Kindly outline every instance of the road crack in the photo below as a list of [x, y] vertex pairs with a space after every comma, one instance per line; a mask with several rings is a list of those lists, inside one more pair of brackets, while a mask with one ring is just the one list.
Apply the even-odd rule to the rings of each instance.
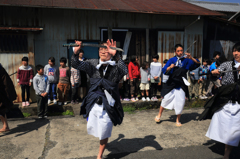
[[51, 141], [50, 138], [50, 134], [51, 136], [50, 130], [51, 128], [50, 123], [49, 123], [46, 129], [45, 138], [45, 142], [44, 147], [42, 153], [42, 155], [37, 159], [45, 159], [50, 149], [54, 148], [56, 146], [57, 142], [55, 141]]

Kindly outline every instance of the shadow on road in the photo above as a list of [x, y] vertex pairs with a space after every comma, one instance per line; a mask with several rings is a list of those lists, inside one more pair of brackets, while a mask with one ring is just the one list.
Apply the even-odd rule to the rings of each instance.
[[[217, 141], [212, 140], [208, 140], [207, 143], [205, 143], [202, 145], [209, 146], [208, 148], [213, 152], [215, 153], [223, 156], [224, 155], [225, 145], [225, 144], [217, 142]], [[240, 144], [238, 147], [234, 147], [230, 155], [230, 159], [239, 159], [240, 157]]]
[[156, 149], [157, 150], [162, 150], [162, 148], [159, 144], [159, 143], [155, 141], [155, 138], [157, 138], [153, 135], [149, 135], [142, 138], [124, 139], [125, 136], [123, 134], [119, 134], [119, 137], [113, 141], [109, 143], [108, 144], [106, 148], [107, 150], [111, 152], [111, 153], [107, 155], [106, 159], [121, 158], [126, 156], [132, 153], [137, 152], [145, 147], [152, 147]]
[[[12, 134], [18, 133], [20, 133], [15, 136], [16, 137], [21, 136], [30, 132], [35, 131], [33, 130], [38, 130], [39, 128], [49, 123], [49, 120], [47, 119], [35, 119], [35, 121], [30, 122], [22, 124], [16, 125], [18, 126], [14, 128], [10, 131], [3, 134], [0, 134], [0, 137]], [[10, 127], [11, 129], [11, 124]]]
[[[188, 123], [189, 122], [193, 120], [198, 120], [196, 118], [201, 114], [195, 113], [185, 113], [187, 114], [183, 114], [182, 113], [181, 118], [180, 120], [182, 124]], [[165, 120], [161, 120], [160, 124], [161, 123], [165, 121], [176, 122], [176, 117], [178, 116], [174, 115], [172, 115], [168, 118], [170, 119]]]

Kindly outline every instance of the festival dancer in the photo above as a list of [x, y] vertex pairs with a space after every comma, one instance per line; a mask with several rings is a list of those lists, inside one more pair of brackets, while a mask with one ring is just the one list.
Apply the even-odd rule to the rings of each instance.
[[190, 71], [199, 67], [200, 62], [193, 58], [190, 53], [185, 53], [185, 56], [183, 56], [183, 46], [180, 44], [176, 44], [175, 47], [175, 54], [177, 55], [172, 58], [170, 58], [166, 64], [163, 69], [163, 73], [165, 74], [169, 74], [170, 76], [167, 82], [163, 87], [161, 92], [162, 100], [159, 112], [155, 119], [156, 122], [159, 123], [164, 108], [169, 109], [174, 109], [177, 116], [176, 121], [176, 126], [183, 126], [180, 122], [181, 113], [185, 104], [185, 96], [188, 97], [189, 95], [188, 90], [188, 86], [189, 84], [186, 79], [187, 79], [187, 71], [190, 70]]
[[90, 59], [83, 62], [79, 60], [78, 54], [80, 50], [81, 46], [81, 41], [76, 41], [74, 42], [80, 46], [74, 48], [74, 53], [71, 60], [72, 64], [72, 67], [86, 72], [89, 76], [91, 85], [87, 95], [82, 102], [80, 115], [87, 115], [88, 119], [87, 128], [88, 134], [92, 135], [100, 139], [100, 143], [99, 152], [97, 158], [101, 159], [109, 138], [111, 135], [113, 125], [121, 124], [123, 119], [124, 114], [120, 100], [120, 96], [118, 90], [118, 84], [121, 79], [129, 72], [123, 60], [121, 60], [119, 54], [114, 50], [109, 47], [116, 47], [116, 41], [108, 40], [107, 43], [102, 44], [108, 47], [106, 48], [99, 47], [99, 55], [100, 59]]
[[239, 75], [240, 71], [235, 71], [240, 69], [240, 41], [234, 45], [232, 50], [233, 54], [233, 60], [222, 63], [219, 67], [211, 72], [214, 75], [219, 75], [223, 71], [228, 71], [223, 74], [222, 83], [222, 87], [220, 87], [217, 94], [208, 101], [205, 105], [205, 109], [203, 113], [199, 116], [199, 120], [208, 119], [212, 119], [206, 135], [209, 138], [225, 144], [225, 148], [224, 159], [228, 159], [230, 154], [233, 147], [237, 147], [239, 143], [240, 139], [240, 81]]
[[0, 128], [0, 133], [6, 132], [11, 130], [10, 129], [8, 125], [6, 113], [7, 109], [9, 109], [12, 105], [13, 107], [13, 101], [17, 98], [17, 94], [16, 93], [15, 88], [11, 79], [6, 71], [2, 66], [0, 63], [0, 118], [3, 124], [3, 128], [1, 130]]

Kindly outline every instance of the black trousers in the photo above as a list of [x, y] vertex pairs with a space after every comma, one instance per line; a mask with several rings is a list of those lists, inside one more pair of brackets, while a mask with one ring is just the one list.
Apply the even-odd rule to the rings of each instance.
[[153, 97], [157, 96], [158, 84], [159, 83], [151, 83], [151, 90], [150, 88], [151, 92], [151, 96]]
[[38, 116], [41, 117], [46, 116], [48, 111], [48, 97], [46, 96], [47, 97], [43, 97], [39, 95], [36, 96], [37, 101], [38, 111]]
[[127, 81], [123, 81], [123, 98], [129, 98], [129, 89], [130, 91], [129, 87], [130, 89], [129, 80], [125, 80]]
[[139, 78], [133, 78], [133, 81], [130, 81], [130, 94], [134, 96], [132, 97], [137, 97], [138, 94], [140, 89], [139, 88], [140, 83]]
[[[22, 95], [22, 102], [30, 101], [29, 100], [30, 94], [30, 86], [28, 85], [21, 85]], [[26, 100], [25, 98], [25, 91], [26, 89], [27, 96]]]
[[75, 83], [73, 88], [72, 86], [72, 93], [71, 100], [75, 100], [74, 101], [78, 99], [78, 93], [79, 85], [80, 84], [76, 83]]

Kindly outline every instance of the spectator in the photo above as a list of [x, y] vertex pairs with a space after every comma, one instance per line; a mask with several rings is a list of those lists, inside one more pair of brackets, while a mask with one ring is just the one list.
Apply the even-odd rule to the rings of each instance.
[[215, 62], [218, 60], [219, 60], [219, 59], [221, 55], [222, 54], [218, 51], [215, 51], [213, 54], [214, 63]]
[[[189, 98], [190, 100], [193, 96], [194, 93], [194, 97], [197, 99], [199, 95], [199, 82], [198, 84], [199, 76], [199, 67], [197, 67], [197, 68], [191, 71], [190, 72], [190, 81], [191, 83], [189, 87]], [[199, 61], [195, 56], [194, 59], [196, 59], [199, 63]]]
[[[127, 74], [123, 77], [123, 90], [124, 94], [123, 92], [123, 97], [124, 99], [122, 100], [126, 101], [130, 101], [129, 96], [129, 73]], [[128, 60], [127, 60], [124, 61], [126, 66], [127, 68], [129, 63]]]
[[[69, 93], [70, 87], [70, 77], [71, 75], [69, 67], [66, 66], [67, 60], [65, 57], [62, 57], [60, 60], [59, 75], [58, 92], [59, 97], [59, 101], [58, 105], [62, 105], [62, 104], [66, 105], [67, 103], [68, 91]], [[64, 98], [63, 96], [64, 93]]]
[[153, 55], [152, 58], [153, 62], [150, 65], [151, 82], [151, 93], [152, 97], [151, 100], [154, 101], [158, 101], [157, 96], [158, 83], [160, 82], [160, 76], [162, 71], [162, 67], [161, 63], [158, 62], [159, 56], [160, 55]]
[[[220, 84], [219, 76], [215, 76], [211, 74], [210, 77], [210, 82], [206, 93], [208, 97], [209, 96], [214, 96], [209, 92], [211, 92], [214, 85], [216, 85], [217, 88], [221, 87], [221, 82]], [[213, 61], [215, 60], [212, 60], [212, 64], [210, 66], [209, 71], [211, 72], [216, 69], [220, 66], [220, 62], [218, 60], [214, 62]]]
[[[23, 57], [22, 60], [22, 66], [20, 66], [17, 72], [17, 79], [18, 85], [22, 86], [21, 87], [22, 93], [22, 104], [23, 108], [25, 106], [29, 106], [30, 88], [32, 83], [33, 77], [33, 72], [32, 68], [28, 65], [28, 57]], [[25, 98], [25, 97], [25, 92], [26, 90], [27, 98]]]
[[[88, 85], [87, 80], [87, 76], [86, 72], [85, 72], [81, 70], [80, 71], [80, 77], [81, 81], [79, 87], [80, 92], [82, 90], [80, 90], [82, 87], [83, 96], [81, 99], [81, 93], [79, 93], [80, 101], [84, 98], [85, 98], [85, 97], [87, 93], [87, 87]], [[85, 61], [86, 59], [82, 56], [84, 56], [84, 52], [81, 48], [79, 54], [79, 60], [81, 61]]]
[[202, 64], [204, 65], [200, 66], [199, 71], [200, 76], [199, 79], [199, 97], [200, 99], [204, 99], [208, 98], [206, 96], [206, 89], [207, 79], [207, 75], [201, 75], [204, 73], [208, 73], [209, 69], [207, 65], [208, 63], [208, 59], [204, 59]]
[[36, 68], [37, 73], [33, 79], [33, 85], [36, 95], [38, 110], [38, 118], [40, 118], [47, 117], [48, 109], [48, 97], [47, 97], [49, 90], [50, 86], [48, 78], [43, 72], [44, 67], [41, 65], [37, 65]]
[[128, 66], [129, 75], [130, 79], [130, 87], [131, 101], [136, 102], [134, 101], [138, 101], [138, 96], [137, 98], [138, 93], [140, 74], [140, 70], [139, 70], [140, 68], [138, 62], [138, 57], [136, 56], [132, 56], [131, 61]]
[[[150, 101], [149, 94], [149, 90], [150, 86], [149, 88], [150, 74], [149, 63], [145, 61], [142, 65], [141, 69], [140, 67], [141, 81], [140, 88], [142, 96], [142, 101]], [[145, 99], [144, 94], [146, 91], [146, 97]]]
[[70, 79], [72, 87], [72, 91], [71, 104], [78, 104], [77, 97], [78, 99], [78, 93], [79, 85], [81, 85], [81, 81], [80, 72], [79, 70], [72, 67], [71, 70], [71, 77]]
[[53, 98], [53, 103], [56, 104], [57, 104], [57, 98], [56, 87], [58, 83], [59, 77], [59, 70], [57, 66], [55, 66], [55, 59], [54, 57], [50, 57], [48, 61], [48, 63], [44, 68], [44, 74], [48, 76], [49, 83], [50, 85], [48, 95], [48, 104], [52, 103], [51, 102], [51, 93]]
[[[162, 71], [161, 75], [162, 79], [161, 77], [162, 81], [162, 87], [165, 83], [166, 84], [167, 81], [169, 77], [169, 75], [162, 74], [164, 73]], [[168, 61], [168, 59], [165, 59], [163, 62], [163, 68], [165, 66]]]

